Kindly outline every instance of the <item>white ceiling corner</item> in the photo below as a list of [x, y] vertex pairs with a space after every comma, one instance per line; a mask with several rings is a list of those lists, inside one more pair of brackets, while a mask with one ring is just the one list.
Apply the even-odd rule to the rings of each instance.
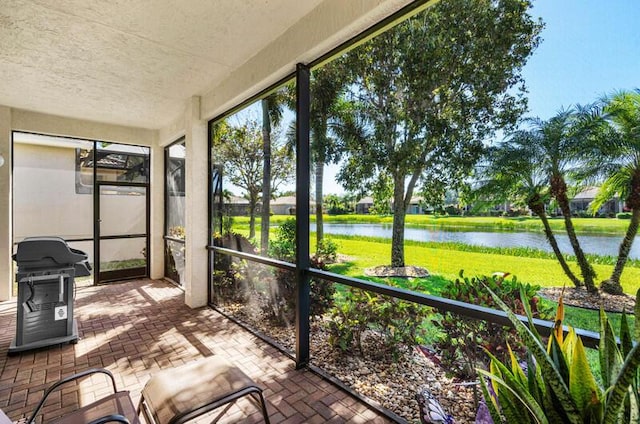
[[[195, 95], [203, 95], [272, 43], [321, 4], [342, 7], [342, 0], [90, 0], [1, 0], [0, 8], [0, 105], [72, 118], [153, 129], [161, 128], [173, 121], [183, 112], [185, 101]], [[408, 0], [361, 0], [366, 6], [388, 14], [388, 8], [397, 8]]]

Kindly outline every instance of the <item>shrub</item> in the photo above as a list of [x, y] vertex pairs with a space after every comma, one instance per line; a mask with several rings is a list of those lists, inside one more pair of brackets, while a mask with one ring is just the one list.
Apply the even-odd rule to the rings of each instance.
[[334, 347], [346, 352], [357, 351], [364, 356], [363, 342], [367, 333], [382, 337], [383, 346], [376, 346], [377, 353], [388, 352], [395, 355], [404, 347], [416, 344], [416, 340], [424, 334], [423, 322], [431, 308], [414, 303], [350, 287], [345, 294], [344, 301], [332, 308], [329, 312], [329, 320], [326, 326], [329, 333], [329, 343]]
[[292, 218], [288, 218], [277, 228], [275, 240], [270, 241], [269, 248], [269, 252], [270, 256], [289, 262], [295, 262], [296, 246], [295, 242], [296, 240], [296, 221]]
[[[212, 282], [212, 293], [213, 301], [218, 304], [223, 304], [229, 302], [245, 302], [248, 291], [253, 288], [254, 274], [260, 271], [261, 267], [248, 267], [246, 261], [223, 254], [214, 254], [214, 266]], [[217, 235], [214, 238], [214, 245], [249, 253], [256, 253], [256, 249], [247, 238], [239, 234], [231, 233], [227, 233], [223, 236]]]
[[[487, 350], [497, 357], [504, 359], [508, 353], [507, 342], [516, 351], [521, 351], [523, 346], [516, 338], [516, 331], [501, 325], [462, 316], [454, 313], [446, 312], [441, 319], [434, 321], [435, 325], [441, 328], [447, 335], [446, 339], [437, 342], [435, 346], [442, 356], [441, 360], [445, 368], [450, 370], [457, 376], [463, 378], [475, 378], [476, 374], [475, 369], [486, 362], [486, 356], [483, 349]], [[481, 276], [469, 278], [463, 276], [462, 270], [459, 278], [448, 283], [443, 289], [441, 295], [451, 299], [473, 304], [494, 308], [498, 307], [487, 288], [491, 289], [504, 302], [518, 314], [524, 314], [524, 306], [520, 298], [520, 292], [524, 292], [524, 299], [536, 318], [545, 318], [549, 315], [548, 311], [541, 311], [536, 294], [540, 287], [521, 283], [514, 277], [508, 279], [502, 276]]]
[[324, 237], [320, 242], [317, 248], [314, 256], [317, 260], [327, 264], [335, 263], [337, 258], [338, 244], [328, 237]]
[[[263, 306], [263, 310], [274, 323], [281, 325], [287, 325], [293, 322], [295, 315], [297, 298], [296, 293], [297, 280], [294, 271], [280, 269], [274, 270], [275, 280], [270, 282], [268, 303]], [[276, 239], [270, 243], [270, 254], [281, 261], [295, 262], [295, 253], [296, 224], [295, 219], [289, 218], [279, 227], [276, 233]], [[333, 304], [333, 298], [336, 289], [333, 284], [324, 280], [310, 279], [310, 316], [319, 316], [325, 313]], [[327, 269], [321, 257], [310, 257], [312, 267], [319, 269]]]
[[459, 216], [460, 214], [460, 210], [457, 206], [453, 205], [446, 205], [444, 209], [444, 210], [447, 215], [454, 216]]
[[632, 215], [632, 214], [627, 212], [623, 212], [621, 213], [617, 213], [616, 216], [617, 219], [622, 219], [626, 220], [631, 219]]
[[630, 330], [626, 316], [621, 319], [619, 347], [613, 329], [605, 313], [601, 309], [600, 318], [600, 333], [599, 358], [603, 388], [598, 385], [580, 338], [571, 327], [566, 335], [563, 331], [563, 304], [561, 298], [558, 307], [555, 328], [548, 343], [544, 342], [531, 323], [532, 319], [530, 311], [526, 311], [530, 323], [529, 327], [520, 322], [511, 309], [495, 294], [491, 293], [495, 301], [507, 314], [517, 331], [520, 341], [526, 345], [526, 370], [522, 369], [515, 354], [511, 354], [506, 365], [495, 357], [489, 354], [491, 361], [489, 371], [479, 369], [482, 390], [494, 423], [512, 422], [523, 423], [561, 422], [582, 423], [637, 423], [640, 418], [640, 311], [640, 290], [636, 293], [635, 332]]
[[573, 214], [574, 217], [583, 218], [591, 218], [595, 216], [593, 214], [588, 212], [589, 211], [582, 210], [578, 210], [580, 211], [574, 211]]

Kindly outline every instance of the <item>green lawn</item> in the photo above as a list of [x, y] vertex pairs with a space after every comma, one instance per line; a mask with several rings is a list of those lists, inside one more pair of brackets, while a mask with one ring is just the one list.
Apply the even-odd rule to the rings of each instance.
[[[510, 254], [505, 254], [505, 249], [478, 249], [455, 243], [431, 243], [407, 242], [405, 248], [405, 262], [409, 265], [421, 266], [429, 270], [432, 276], [426, 279], [416, 279], [410, 284], [415, 284], [420, 291], [438, 295], [441, 287], [446, 279], [456, 279], [462, 269], [467, 276], [492, 274], [494, 272], [509, 272], [523, 282], [547, 287], [571, 285], [555, 258], [522, 249], [516, 249]], [[406, 287], [407, 281], [403, 279], [388, 280], [364, 276], [364, 269], [390, 263], [390, 241], [385, 239], [331, 235], [330, 237], [339, 245], [338, 252], [348, 258], [345, 262], [330, 265], [330, 270], [340, 274]], [[599, 331], [598, 311], [567, 307], [567, 324], [578, 328]], [[413, 215], [406, 217], [416, 222], [427, 222], [440, 219], [449, 223], [465, 220], [481, 224], [505, 220], [509, 222], [521, 222], [532, 225], [538, 220], [527, 218], [523, 219], [495, 218], [439, 218]], [[636, 260], [625, 268], [621, 281], [624, 291], [634, 295], [640, 284], [640, 268]], [[576, 221], [581, 223], [583, 228], [592, 228], [598, 226], [606, 233], [618, 226], [618, 231], [623, 231], [627, 221], [612, 219], [583, 218]], [[593, 266], [600, 280], [609, 277], [613, 264], [594, 264]], [[240, 218], [235, 221], [234, 229], [246, 235], [248, 234], [248, 221]], [[609, 314], [617, 331], [619, 327], [620, 314]], [[288, 217], [275, 216], [271, 224], [283, 223]], [[330, 217], [331, 220], [345, 220], [352, 215]], [[570, 266], [580, 275], [575, 262], [569, 262]], [[377, 217], [383, 222], [391, 217]], [[315, 235], [311, 234], [312, 246]], [[371, 222], [371, 216], [364, 216]], [[271, 237], [275, 237], [273, 228]], [[554, 222], [564, 225], [561, 221]]]
[[[467, 276], [492, 274], [494, 272], [508, 272], [517, 276], [520, 281], [547, 287], [560, 286], [570, 283], [556, 260], [550, 259], [510, 256], [501, 254], [481, 253], [431, 247], [424, 247], [416, 243], [405, 249], [405, 262], [409, 265], [421, 266], [427, 269], [430, 273], [437, 274], [450, 279], [455, 279], [462, 269]], [[367, 241], [357, 238], [344, 238], [337, 236], [331, 236], [339, 245], [338, 252], [354, 259], [343, 264], [333, 265], [335, 272], [355, 277], [362, 277], [366, 268], [390, 263], [390, 243]], [[621, 282], [626, 293], [635, 294], [640, 280], [640, 268], [629, 267], [624, 270]], [[612, 265], [594, 265], [594, 269], [599, 277], [603, 279], [611, 273]], [[569, 264], [578, 272], [574, 262]]]
[[[407, 241], [405, 247], [405, 262], [409, 265], [421, 266], [433, 273], [449, 279], [455, 279], [462, 269], [467, 276], [492, 274], [494, 272], [508, 272], [518, 277], [521, 281], [546, 287], [561, 286], [570, 283], [556, 259], [547, 254], [540, 254], [524, 248], [516, 249], [510, 254], [505, 254], [509, 249], [491, 248], [473, 248], [466, 245], [455, 243], [411, 242]], [[366, 268], [390, 263], [391, 240], [365, 237], [357, 237], [330, 235], [339, 245], [338, 252], [354, 260], [333, 266], [332, 270], [338, 273], [355, 277], [362, 277]], [[629, 262], [622, 275], [621, 282], [624, 292], [634, 295], [640, 284], [640, 264], [638, 260]], [[613, 261], [603, 264], [592, 261], [594, 269], [599, 280], [603, 280], [609, 276], [613, 268]], [[234, 230], [248, 236], [248, 217], [234, 217]], [[586, 221], [607, 222], [624, 222], [616, 219], [582, 218]], [[272, 224], [283, 223], [287, 216], [273, 216]], [[452, 218], [451, 219], [497, 220], [505, 218]], [[424, 219], [433, 217], [422, 215], [413, 215], [407, 217]], [[568, 263], [579, 276], [579, 271], [575, 262]], [[315, 234], [311, 234], [311, 243], [313, 247]], [[272, 226], [271, 237], [275, 238], [275, 230]], [[358, 215], [362, 217], [373, 218], [367, 215]], [[343, 215], [338, 217], [348, 217], [352, 215]]]
[[[514, 257], [482, 253], [464, 252], [413, 246], [405, 252], [407, 264], [425, 267], [435, 276], [425, 279], [416, 279], [410, 284], [418, 286], [420, 290], [437, 296], [445, 279], [455, 279], [463, 268], [466, 276], [486, 275], [496, 271], [507, 272], [517, 276], [519, 281], [544, 286], [562, 286], [566, 279], [557, 261], [546, 259]], [[390, 245], [377, 242], [333, 238], [340, 244], [339, 252], [354, 259], [350, 261], [329, 265], [332, 271], [358, 278], [363, 278], [385, 283], [384, 279], [364, 277], [364, 269], [389, 262]], [[576, 327], [598, 332], [599, 328], [598, 311], [566, 306], [566, 324]], [[637, 289], [637, 283], [640, 279], [640, 268], [630, 268], [625, 270], [622, 283], [627, 293], [634, 294]], [[607, 275], [611, 270], [611, 266], [598, 265], [594, 267], [598, 275]], [[620, 314], [608, 314], [616, 331], [620, 328]], [[406, 287], [406, 279], [392, 279], [392, 285]], [[366, 251], [366, 256], [361, 254]]]

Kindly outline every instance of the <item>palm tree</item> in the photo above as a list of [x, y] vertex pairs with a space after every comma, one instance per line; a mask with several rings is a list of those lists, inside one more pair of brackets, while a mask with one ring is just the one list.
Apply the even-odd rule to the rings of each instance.
[[640, 223], [640, 90], [618, 92], [602, 100], [595, 108], [596, 114], [587, 115], [586, 122], [593, 148], [589, 153], [592, 174], [601, 176], [604, 181], [592, 205], [592, 210], [597, 210], [607, 201], [618, 194], [632, 212], [631, 219], [624, 238], [620, 245], [616, 264], [609, 279], [601, 283], [602, 289], [608, 293], [619, 294], [623, 293], [620, 279]]
[[578, 118], [574, 110], [560, 110], [554, 117], [545, 121], [538, 118], [527, 120], [530, 125], [530, 136], [531, 142], [537, 144], [544, 151], [544, 155], [540, 158], [548, 176], [551, 196], [556, 200], [564, 218], [565, 228], [583, 279], [584, 284], [589, 291], [593, 292], [598, 291], [594, 281], [596, 276], [592, 267], [589, 263], [579, 243], [572, 221], [566, 177], [571, 171], [580, 152], [579, 148], [581, 139], [580, 134], [577, 129]]
[[537, 135], [529, 131], [522, 130], [514, 133], [507, 139], [496, 146], [487, 149], [483, 165], [478, 170], [479, 181], [472, 193], [474, 198], [493, 204], [500, 203], [506, 200], [515, 201], [522, 201], [543, 223], [545, 235], [564, 272], [576, 287], [581, 286], [581, 282], [569, 267], [564, 256], [560, 250], [555, 236], [549, 224], [545, 206], [550, 198], [547, 169], [544, 165], [547, 152], [542, 145], [537, 142]]
[[262, 202], [261, 219], [261, 253], [266, 254], [268, 250], [269, 242], [270, 210], [271, 188], [271, 134], [272, 124], [276, 126], [281, 122], [283, 111], [283, 103], [282, 94], [275, 92], [261, 100], [262, 116], [262, 137], [263, 159], [263, 170], [262, 193], [261, 198]]
[[316, 249], [320, 248], [324, 236], [323, 231], [323, 187], [324, 167], [337, 159], [338, 152], [336, 140], [328, 134], [331, 124], [340, 118], [339, 107], [347, 82], [345, 69], [342, 60], [338, 59], [313, 71], [311, 83], [311, 117], [310, 121], [311, 139], [311, 151], [315, 174], [316, 222]]

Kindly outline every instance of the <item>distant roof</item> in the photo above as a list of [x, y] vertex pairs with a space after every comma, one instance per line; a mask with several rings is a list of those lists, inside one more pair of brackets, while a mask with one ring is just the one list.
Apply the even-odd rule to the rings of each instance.
[[[271, 200], [270, 204], [273, 205], [295, 205], [296, 203], [296, 197], [294, 196], [282, 196]], [[315, 204], [315, 199], [312, 197], [310, 197], [310, 204]]]
[[247, 205], [250, 203], [249, 202], [246, 198], [239, 196], [230, 196], [229, 200], [224, 202], [226, 204], [230, 204]]
[[[591, 187], [582, 191], [576, 195], [573, 199], [574, 200], [591, 200], [595, 199], [597, 195], [600, 188], [598, 187]], [[619, 193], [616, 193], [615, 198], [619, 200]]]
[[585, 189], [579, 193], [574, 197], [574, 200], [595, 199], [596, 196], [599, 190], [599, 187], [590, 187]]

